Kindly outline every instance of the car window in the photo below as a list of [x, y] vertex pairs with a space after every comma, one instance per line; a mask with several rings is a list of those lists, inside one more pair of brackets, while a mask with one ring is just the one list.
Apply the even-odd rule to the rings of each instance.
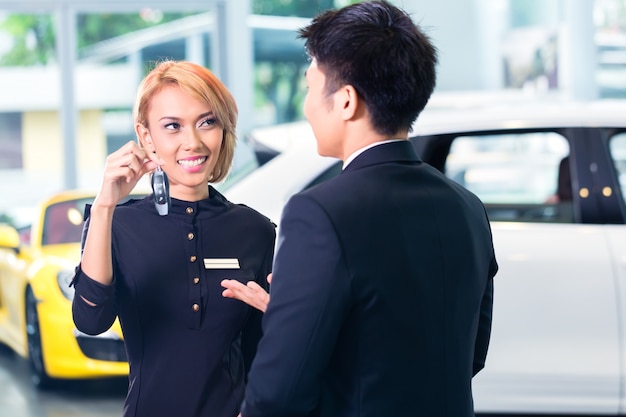
[[83, 225], [83, 217], [85, 205], [91, 203], [93, 199], [83, 199], [66, 201], [50, 205], [46, 210], [44, 220], [42, 240], [42, 245], [70, 243], [76, 243], [81, 241], [81, 237]]
[[492, 221], [563, 222], [573, 222], [572, 193], [569, 162], [569, 146], [566, 138], [556, 132], [530, 132], [526, 133], [488, 134], [456, 137], [452, 142], [443, 172], [452, 179], [476, 194], [484, 203]]
[[617, 172], [620, 186], [622, 193], [622, 197], [625, 198], [626, 192], [626, 131], [613, 136], [610, 141], [610, 150], [612, 159]]

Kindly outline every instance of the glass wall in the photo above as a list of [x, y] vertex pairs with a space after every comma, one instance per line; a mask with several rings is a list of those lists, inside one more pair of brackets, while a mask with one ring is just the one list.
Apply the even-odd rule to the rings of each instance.
[[[242, 138], [251, 128], [303, 119], [302, 102], [306, 90], [302, 75], [308, 61], [296, 31], [321, 10], [354, 2], [349, 0], [284, 1], [280, 0], [249, 0], [248, 7], [250, 14], [235, 30], [249, 29], [251, 46], [224, 44], [221, 37], [228, 20], [220, 10], [226, 1], [207, 1], [200, 7], [176, 10], [172, 1], [166, 10], [142, 0], [130, 1], [114, 10], [81, 8], [77, 6], [74, 33], [73, 97], [75, 109], [65, 109], [75, 114], [75, 139], [69, 139], [63, 129], [62, 116], [64, 92], [61, 82], [57, 7], [70, 0], [47, 1], [45, 10], [19, 9], [19, 2], [0, 0], [0, 189], [4, 197], [0, 202], [0, 212], [30, 207], [44, 196], [67, 187], [67, 166], [76, 166], [76, 187], [97, 188], [105, 156], [134, 137], [131, 110], [137, 83], [154, 62], [163, 59], [187, 59], [206, 65], [225, 79], [233, 78], [223, 70], [223, 61], [245, 62], [246, 51], [251, 51], [249, 79], [229, 80], [228, 86], [238, 89], [236, 97], [244, 109], [249, 98], [250, 110], [245, 114]], [[594, 96], [601, 98], [626, 98], [626, 0], [449, 0], [435, 3], [428, 0], [398, 0], [423, 26], [432, 32], [441, 54], [437, 92], [474, 91], [515, 91], [526, 94], [564, 93], [571, 87], [571, 73], [563, 70], [571, 67], [578, 50], [572, 50], [568, 36], [579, 29], [578, 22], [586, 20], [583, 26], [592, 28], [588, 39], [593, 51], [585, 57], [594, 61], [593, 72], [583, 84], [594, 85]], [[578, 83], [587, 76], [583, 73], [573, 80]]]

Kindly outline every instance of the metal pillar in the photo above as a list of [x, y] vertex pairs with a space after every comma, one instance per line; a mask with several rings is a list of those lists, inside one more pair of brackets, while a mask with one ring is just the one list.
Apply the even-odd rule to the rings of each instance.
[[252, 36], [251, 29], [247, 23], [250, 7], [248, 0], [231, 0], [220, 2], [216, 5], [215, 12], [216, 29], [212, 41], [212, 69], [229, 89], [233, 95], [237, 103], [239, 111], [238, 124], [238, 136], [242, 137], [254, 127], [253, 112], [253, 102], [254, 80], [253, 70], [254, 62]]
[[598, 98], [598, 89], [595, 75], [597, 68], [597, 52], [594, 38], [595, 30], [593, 19], [593, 6], [594, 0], [562, 0], [564, 8], [564, 14], [561, 33], [563, 41], [559, 63], [559, 78], [563, 80], [563, 90], [568, 97], [577, 100], [588, 100]]
[[77, 188], [77, 162], [76, 158], [77, 130], [77, 111], [74, 92], [74, 77], [76, 49], [76, 11], [69, 5], [65, 4], [60, 6], [56, 13], [57, 52], [59, 61], [59, 66], [61, 93], [60, 118], [63, 141], [63, 166], [64, 174], [63, 183], [65, 188]]

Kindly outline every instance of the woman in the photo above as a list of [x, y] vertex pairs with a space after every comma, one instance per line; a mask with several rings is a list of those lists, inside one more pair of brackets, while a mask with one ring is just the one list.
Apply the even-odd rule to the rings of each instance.
[[[222, 297], [220, 283], [224, 278], [244, 282], [253, 281], [267, 289], [266, 278], [271, 269], [276, 227], [266, 218], [248, 207], [233, 204], [208, 184], [223, 180], [231, 167], [236, 139], [237, 108], [233, 97], [221, 82], [206, 68], [187, 62], [166, 61], [157, 65], [140, 84], [134, 110], [135, 128], [139, 143], [129, 142], [107, 158], [101, 188], [92, 205], [87, 209], [82, 258], [73, 282], [76, 292], [73, 304], [74, 320], [79, 330], [94, 335], [106, 331], [119, 316], [130, 364], [129, 389], [124, 408], [124, 416], [234, 417], [238, 414], [243, 395], [245, 376], [260, 336], [260, 311], [238, 301]], [[167, 215], [160, 215], [154, 205], [154, 195], [120, 204], [144, 175], [153, 173], [160, 166], [169, 179], [171, 202]]]

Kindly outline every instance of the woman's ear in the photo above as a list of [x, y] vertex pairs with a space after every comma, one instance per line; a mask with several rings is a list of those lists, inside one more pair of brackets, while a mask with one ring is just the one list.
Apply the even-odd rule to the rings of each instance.
[[139, 141], [140, 146], [150, 152], [154, 152], [155, 148], [149, 131], [142, 123], [136, 123], [135, 128], [136, 134]]

